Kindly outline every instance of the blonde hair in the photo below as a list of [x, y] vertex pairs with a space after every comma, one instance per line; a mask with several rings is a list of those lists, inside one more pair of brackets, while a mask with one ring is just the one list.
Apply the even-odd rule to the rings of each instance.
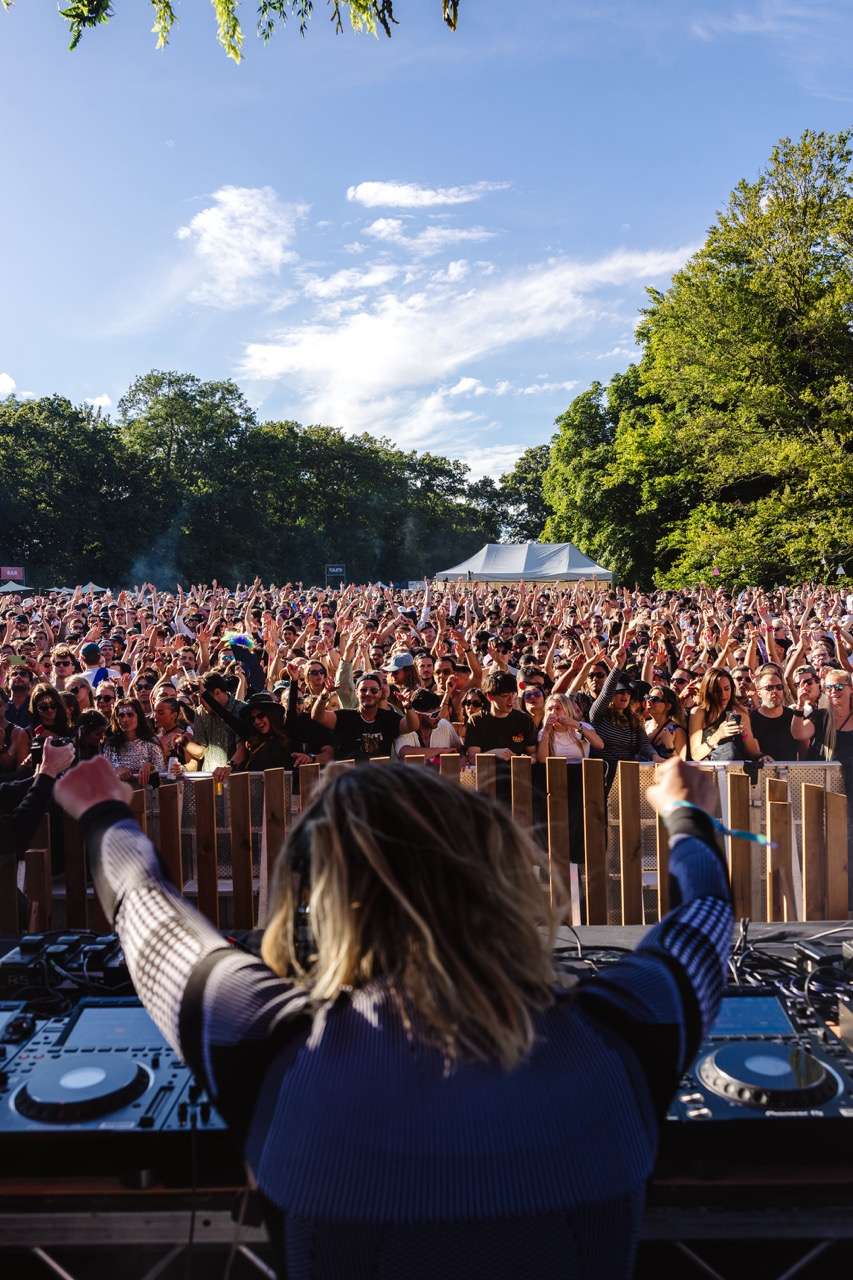
[[[556, 921], [534, 871], [542, 855], [505, 809], [485, 797], [442, 779], [427, 769], [397, 764], [345, 770], [320, 790], [290, 835], [276, 866], [272, 914], [262, 942], [262, 957], [276, 973], [295, 975], [316, 1008], [348, 989], [379, 981], [388, 990], [411, 1037], [441, 1050], [450, 1061], [461, 1057], [499, 1061], [508, 1069], [530, 1052], [535, 1038], [533, 1014], [551, 1004], [554, 978], [551, 949]], [[297, 957], [296, 919], [307, 903], [315, 953], [302, 965]]]

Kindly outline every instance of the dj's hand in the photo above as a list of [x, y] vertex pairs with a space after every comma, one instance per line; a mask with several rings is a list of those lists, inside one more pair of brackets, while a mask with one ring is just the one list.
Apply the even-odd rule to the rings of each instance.
[[718, 798], [714, 773], [674, 757], [656, 767], [654, 784], [648, 789], [647, 798], [657, 813], [666, 812], [675, 802], [686, 801], [712, 814]]
[[53, 794], [56, 801], [71, 817], [78, 819], [91, 808], [105, 801], [113, 800], [128, 804], [132, 794], [132, 788], [120, 780], [115, 770], [104, 757], [96, 757], [90, 761], [81, 763], [67, 772], [57, 783]]
[[55, 778], [71, 767], [75, 758], [75, 748], [72, 742], [59, 745], [53, 745], [50, 740], [46, 738], [43, 749], [43, 756], [40, 773]]

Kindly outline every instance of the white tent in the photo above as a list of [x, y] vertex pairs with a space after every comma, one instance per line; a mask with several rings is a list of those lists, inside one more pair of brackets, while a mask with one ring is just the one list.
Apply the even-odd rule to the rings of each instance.
[[454, 580], [467, 579], [494, 582], [513, 582], [522, 580], [532, 582], [551, 582], [593, 580], [603, 582], [612, 582], [612, 573], [585, 556], [572, 543], [552, 544], [528, 542], [517, 544], [487, 544], [467, 560], [448, 569], [436, 572], [434, 577], [439, 580]]

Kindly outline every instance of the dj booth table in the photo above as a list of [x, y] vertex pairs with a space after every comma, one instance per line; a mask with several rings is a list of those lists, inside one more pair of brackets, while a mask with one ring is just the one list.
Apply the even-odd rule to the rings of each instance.
[[[169, 1280], [184, 1274], [187, 1248], [191, 1243], [196, 1275], [222, 1276], [230, 1258], [232, 1280], [274, 1275], [264, 1227], [258, 1220], [240, 1161], [219, 1142], [216, 1159], [200, 1161], [192, 1180], [179, 1172], [170, 1186], [140, 1171], [134, 1185], [108, 1172], [66, 1177], [17, 1172], [8, 1158], [0, 1158], [0, 1269], [13, 1280], [52, 1276], [68, 1280], [113, 1280], [118, 1271], [124, 1280]], [[853, 1123], [850, 1119], [850, 1142], [833, 1152], [793, 1147], [789, 1159], [767, 1158], [754, 1122], [729, 1125], [731, 1141], [725, 1150], [682, 1162], [665, 1159], [650, 1183], [636, 1273], [637, 1280], [670, 1271], [682, 1280], [701, 1276], [715, 1280], [740, 1280], [746, 1273], [761, 1280], [788, 1280], [850, 1270], [853, 1263]], [[635, 947], [645, 932], [643, 926], [560, 929], [558, 948]], [[797, 939], [842, 926], [840, 922], [751, 926], [750, 938], [759, 944], [785, 934], [789, 950]], [[688, 1140], [702, 1128], [681, 1125]]]

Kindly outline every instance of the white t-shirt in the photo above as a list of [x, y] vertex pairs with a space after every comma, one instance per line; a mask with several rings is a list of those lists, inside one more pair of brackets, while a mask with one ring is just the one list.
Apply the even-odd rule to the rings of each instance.
[[[553, 733], [551, 748], [553, 756], [579, 760], [588, 757], [590, 750], [590, 743], [574, 731], [557, 731]], [[547, 731], [544, 727], [539, 733], [539, 741], [543, 740]], [[586, 722], [580, 722], [584, 728], [592, 732], [592, 726]]]
[[462, 747], [462, 742], [452, 723], [445, 719], [441, 719], [431, 731], [430, 736], [429, 747], [424, 747], [416, 731], [404, 734], [397, 738], [394, 746], [395, 754], [399, 755], [401, 748], [412, 747], [419, 751], [428, 752], [430, 748], [440, 749], [453, 747], [458, 748]]

